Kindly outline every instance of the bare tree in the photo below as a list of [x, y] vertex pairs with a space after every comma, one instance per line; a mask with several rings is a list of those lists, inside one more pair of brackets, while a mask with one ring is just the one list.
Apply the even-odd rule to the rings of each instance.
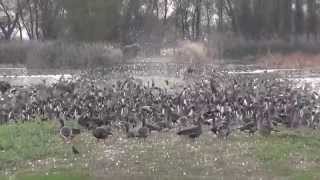
[[169, 8], [168, 4], [168, 0], [164, 0], [164, 13], [163, 24], [167, 24], [168, 9]]
[[308, 12], [307, 19], [307, 28], [306, 26], [307, 32], [307, 36], [309, 40], [311, 36], [311, 35], [316, 36], [317, 36], [317, 32], [318, 16], [316, 10], [317, 12], [317, 8], [316, 0], [308, 0], [307, 5]]
[[156, 11], [156, 17], [159, 18], [159, 0], [153, 0], [154, 2], [153, 3], [153, 7]]
[[18, 0], [18, 5], [17, 7], [19, 11], [20, 19], [21, 23], [26, 31], [29, 38], [30, 39], [38, 39], [40, 38], [39, 25], [39, 18], [40, 14], [39, 5], [39, 0]]
[[211, 31], [211, 26], [212, 18], [214, 14], [214, 1], [210, 0], [204, 0], [203, 4], [204, 4], [205, 11], [206, 21], [206, 28], [207, 32], [205, 32], [209, 35]]
[[218, 0], [217, 4], [218, 14], [219, 19], [218, 22], [218, 31], [221, 32], [223, 31], [223, 21], [224, 21], [223, 17], [224, 1], [225, 0]]
[[196, 0], [195, 15], [196, 13], [196, 26], [195, 31], [196, 29], [196, 35], [195, 40], [198, 40], [196, 41], [200, 40], [201, 32], [201, 14], [202, 16], [201, 10], [202, 4], [202, 0]]
[[54, 39], [58, 38], [60, 32], [61, 34], [63, 30], [62, 25], [65, 19], [64, 18], [65, 9], [63, 7], [63, 0], [38, 0], [39, 10], [40, 11], [39, 16], [40, 14], [39, 20], [39, 24], [43, 38], [44, 39]]
[[234, 8], [234, 4], [233, 0], [226, 0], [225, 6], [226, 12], [230, 19], [231, 19], [231, 23], [232, 31], [236, 33], [238, 32], [238, 29], [237, 20]]
[[0, 28], [4, 36], [4, 39], [9, 40], [10, 40], [18, 24], [19, 18], [19, 12], [16, 7], [16, 2], [10, 1], [0, 0], [0, 11], [3, 12], [4, 16], [5, 17], [2, 17], [0, 24]]

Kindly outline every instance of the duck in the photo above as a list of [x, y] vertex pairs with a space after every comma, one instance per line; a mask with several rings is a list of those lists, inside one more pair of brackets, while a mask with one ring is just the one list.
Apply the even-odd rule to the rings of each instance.
[[272, 127], [272, 122], [270, 118], [269, 119], [270, 115], [270, 112], [268, 111], [264, 111], [266, 112], [262, 113], [257, 124], [257, 128], [260, 135], [264, 137], [268, 137], [271, 133], [272, 132], [280, 132]]
[[96, 127], [92, 132], [93, 136], [97, 139], [97, 143], [98, 142], [101, 140], [105, 141], [110, 135], [114, 135], [112, 134], [112, 130], [111, 128], [104, 125], [102, 126]]
[[275, 132], [276, 133], [280, 132], [279, 130], [275, 129], [271, 126], [269, 122], [263, 121], [259, 128], [258, 129], [260, 135], [264, 137], [266, 137], [270, 136], [271, 132]]
[[250, 122], [240, 127], [239, 130], [242, 132], [248, 133], [250, 137], [251, 136], [254, 135], [257, 130], [257, 126], [255, 122]]
[[141, 120], [143, 121], [137, 126], [133, 128], [130, 128], [130, 124], [129, 123], [125, 123], [125, 125], [128, 139], [129, 138], [145, 138], [143, 139], [147, 138], [150, 133], [150, 129], [146, 126], [146, 124], [145, 120]]
[[141, 126], [138, 130], [138, 132], [137, 137], [140, 138], [147, 138], [149, 134], [150, 131], [148, 127], [144, 126], [142, 128]]
[[0, 92], [3, 94], [11, 88], [11, 86], [8, 82], [2, 81], [0, 81]]
[[177, 135], [182, 136], [180, 135], [187, 136], [192, 139], [197, 138], [202, 134], [202, 128], [201, 123], [198, 119], [196, 126], [189, 127], [181, 130], [177, 132]]
[[231, 131], [228, 125], [227, 124], [223, 124], [223, 125], [219, 127], [216, 129], [216, 133], [215, 133], [219, 139], [220, 138], [225, 139], [230, 135]]
[[137, 131], [137, 130], [134, 129], [136, 128], [130, 128], [133, 126], [128, 122], [123, 122], [127, 136], [127, 138], [131, 138], [135, 137], [135, 135]]
[[77, 150], [75, 146], [72, 146], [72, 150], [73, 154], [77, 155], [81, 153], [79, 152], [78, 149]]
[[59, 119], [60, 127], [59, 133], [61, 137], [62, 137], [65, 142], [68, 142], [72, 140], [75, 136], [80, 134], [82, 130], [73, 128], [65, 127], [64, 121], [61, 119]]
[[145, 125], [146, 129], [147, 127], [150, 132], [152, 131], [156, 131], [159, 132], [163, 129], [157, 124], [146, 123]]

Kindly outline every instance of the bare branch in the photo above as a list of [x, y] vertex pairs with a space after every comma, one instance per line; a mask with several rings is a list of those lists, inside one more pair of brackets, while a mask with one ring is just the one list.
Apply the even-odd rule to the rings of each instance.
[[8, 22], [6, 23], [11, 24], [11, 20], [12, 22], [11, 17], [12, 16], [10, 16], [8, 8], [6, 7], [2, 0], [0, 0], [0, 6], [2, 7], [3, 11], [6, 15], [8, 19]]

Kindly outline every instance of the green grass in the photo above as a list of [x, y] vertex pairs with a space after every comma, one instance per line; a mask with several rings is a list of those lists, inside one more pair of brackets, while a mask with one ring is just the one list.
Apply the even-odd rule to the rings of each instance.
[[[166, 133], [154, 134], [145, 140], [124, 138], [123, 134], [115, 132], [113, 137], [107, 140], [107, 146], [102, 143], [97, 144], [90, 133], [83, 133], [75, 143], [81, 154], [80, 156], [73, 155], [69, 144], [64, 144], [57, 134], [57, 127], [52, 123], [31, 122], [31, 123], [1, 126], [0, 131], [0, 179], [28, 180], [34, 179], [59, 180], [72, 179], [82, 180], [103, 179], [107, 178], [114, 179], [160, 179], [174, 179], [178, 180], [187, 179], [232, 179], [236, 177], [240, 179], [278, 179], [307, 180], [320, 179], [320, 133], [313, 131], [284, 131], [280, 134], [275, 134], [267, 138], [257, 136], [249, 137], [242, 134], [236, 134], [226, 140], [219, 140], [210, 133], [206, 132], [198, 139], [194, 141], [183, 137], [176, 136], [174, 131]], [[9, 171], [10, 178], [3, 176]], [[55, 158], [55, 163], [51, 160]]]
[[52, 172], [42, 173], [44, 172], [19, 174], [10, 177], [4, 178], [2, 179], [7, 180], [92, 180], [92, 178], [87, 174], [89, 173], [72, 171], [61, 170], [63, 171], [55, 170], [50, 171]]
[[256, 149], [256, 158], [262, 162], [267, 171], [279, 177], [288, 177], [291, 179], [320, 179], [320, 138], [319, 134], [301, 133], [294, 133], [290, 132], [279, 135], [274, 135], [268, 138], [262, 138], [257, 140]]
[[56, 149], [52, 149], [51, 145], [55, 143], [55, 138], [51, 135], [54, 133], [50, 124], [44, 123], [27, 123], [23, 124], [12, 125], [0, 126], [0, 148], [1, 149], [0, 158], [1, 162], [13, 162], [26, 160], [30, 160], [38, 158], [39, 159], [43, 157], [54, 153]]
[[23, 123], [11, 125], [0, 126], [0, 172], [7, 170], [16, 169], [20, 166], [24, 166], [28, 163], [33, 163], [34, 161], [47, 159], [48, 158], [62, 158], [71, 153], [68, 151], [66, 151], [67, 145], [63, 144], [61, 140], [57, 135], [57, 129], [54, 123], [38, 122], [31, 122], [29, 123]]

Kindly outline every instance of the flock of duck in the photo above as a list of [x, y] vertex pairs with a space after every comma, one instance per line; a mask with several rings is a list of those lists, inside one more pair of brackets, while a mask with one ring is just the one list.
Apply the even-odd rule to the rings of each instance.
[[[43, 121], [53, 120], [60, 123], [59, 133], [66, 142], [71, 141], [73, 137], [85, 131], [90, 131], [98, 141], [106, 139], [119, 129], [123, 130], [128, 138], [147, 138], [151, 132], [174, 132], [178, 135], [196, 138], [200, 136], [206, 128], [211, 130], [213, 135], [219, 138], [226, 138], [235, 131], [240, 131], [252, 135], [258, 132], [265, 137], [274, 131], [278, 131], [278, 126], [283, 126], [289, 128], [307, 127], [317, 129], [320, 125], [319, 95], [308, 86], [299, 87], [293, 82], [272, 74], [265, 74], [252, 76], [244, 75], [232, 75], [220, 72], [211, 71], [210, 73], [192, 78], [192, 74], [198, 70], [194, 67], [184, 71], [191, 76], [183, 87], [171, 89], [173, 82], [166, 80], [164, 86], [160, 86], [154, 81], [147, 82], [131, 77], [121, 78], [111, 85], [102, 83], [96, 79], [103, 79], [95, 73], [82, 73], [72, 80], [62, 80], [50, 86], [40, 85], [27, 88], [12, 88], [8, 82], [0, 82], [0, 90], [1, 94], [0, 101], [0, 124], [23, 122], [39, 119]], [[76, 122], [81, 128], [68, 127], [65, 122]]]

